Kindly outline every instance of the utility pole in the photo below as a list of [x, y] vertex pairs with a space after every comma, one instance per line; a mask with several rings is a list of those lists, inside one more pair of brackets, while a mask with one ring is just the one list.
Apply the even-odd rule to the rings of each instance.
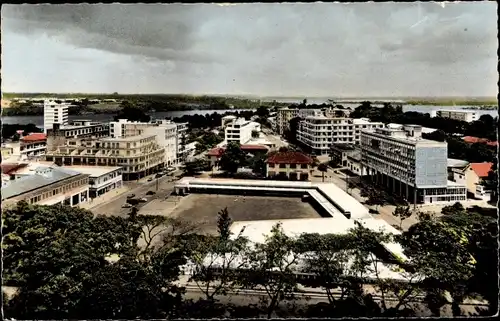
[[346, 174], [346, 191], [349, 195], [349, 177], [347, 173]]
[[156, 191], [158, 191], [158, 186], [159, 188], [158, 184], [159, 186], [159, 180], [158, 182], [159, 179], [157, 175], [156, 180]]

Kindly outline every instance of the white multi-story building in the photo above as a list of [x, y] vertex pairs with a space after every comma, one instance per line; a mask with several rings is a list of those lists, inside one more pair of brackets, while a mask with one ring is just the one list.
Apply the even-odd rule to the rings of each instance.
[[259, 132], [261, 131], [261, 127], [259, 123], [250, 121], [243, 118], [238, 118], [231, 121], [227, 123], [225, 129], [225, 143], [237, 142], [242, 145], [248, 143], [252, 138], [252, 134], [254, 131]]
[[44, 111], [44, 133], [46, 134], [49, 129], [52, 129], [53, 124], [68, 125], [68, 114], [69, 104], [65, 103], [61, 103], [59, 104], [53, 101], [45, 100], [43, 105]]
[[290, 122], [293, 118], [297, 117], [299, 113], [299, 109], [297, 108], [280, 108], [277, 112], [276, 119], [276, 123], [277, 131], [279, 135], [283, 135], [285, 132], [290, 130]]
[[342, 117], [328, 117], [320, 114], [313, 116], [308, 116], [299, 122], [299, 127], [297, 131], [297, 140], [311, 149], [312, 154], [319, 155], [328, 155], [330, 151], [332, 144], [359, 144], [361, 130], [366, 129], [381, 128], [385, 125], [379, 122], [370, 122], [370, 120], [365, 118], [353, 119]]
[[27, 135], [20, 138], [20, 153], [21, 159], [25, 160], [29, 160], [38, 158], [44, 155], [46, 151], [47, 145], [47, 141], [46, 134], [40, 133], [34, 133]]
[[447, 143], [423, 139], [421, 126], [413, 125], [403, 125], [398, 128], [379, 128], [361, 131], [361, 164], [365, 172], [378, 184], [390, 190], [393, 194], [397, 194], [414, 203], [444, 203], [462, 201], [466, 200], [466, 186], [448, 180], [447, 163]]
[[177, 130], [179, 125], [185, 125], [183, 124], [179, 124], [166, 120], [157, 120], [153, 122], [133, 122], [125, 119], [121, 119], [115, 122], [110, 122], [110, 136], [114, 138], [125, 137], [129, 137], [146, 134], [155, 135], [159, 146], [162, 146], [165, 150], [164, 163], [168, 166], [174, 165], [178, 163], [178, 157], [177, 159], [178, 150], [177, 143], [179, 139]]
[[477, 112], [469, 110], [435, 110], [430, 113], [431, 117], [439, 117], [452, 119], [461, 121], [470, 122], [478, 120], [478, 116]]
[[71, 166], [69, 167], [64, 167], [69, 169], [89, 176], [89, 197], [90, 199], [99, 197], [113, 190], [122, 187], [122, 167], [109, 167], [87, 166]]

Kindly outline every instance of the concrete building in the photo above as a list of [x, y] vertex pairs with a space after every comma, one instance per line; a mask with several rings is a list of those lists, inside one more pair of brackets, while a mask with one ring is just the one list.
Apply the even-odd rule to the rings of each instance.
[[156, 135], [157, 143], [165, 149], [164, 163], [169, 167], [178, 163], [177, 154], [177, 146], [178, 136], [176, 123], [166, 120], [159, 120], [147, 123], [143, 122], [134, 122], [124, 119], [120, 119], [115, 122], [110, 122], [110, 135], [112, 138], [129, 137], [146, 134], [152, 135]]
[[225, 129], [228, 124], [231, 123], [237, 119], [237, 117], [233, 115], [228, 115], [223, 117], [222, 117], [221, 121], [221, 125], [222, 129]]
[[446, 203], [466, 200], [466, 187], [457, 183], [448, 180], [447, 165], [447, 143], [423, 139], [421, 135], [421, 126], [413, 125], [407, 125], [397, 128], [378, 128], [374, 130], [362, 130], [361, 135], [361, 162], [369, 177], [377, 183], [413, 203]]
[[123, 168], [123, 180], [136, 180], [161, 170], [164, 166], [165, 150], [157, 142], [156, 135], [152, 134], [137, 135], [139, 136], [108, 138], [66, 138], [64, 144], [60, 144], [47, 151], [46, 160], [67, 166], [119, 166]]
[[346, 167], [347, 165], [347, 157], [353, 154], [358, 153], [361, 151], [360, 147], [359, 145], [347, 144], [340, 144], [336, 143], [331, 145], [330, 156], [330, 160], [339, 167]]
[[479, 119], [477, 112], [469, 110], [446, 110], [442, 109], [444, 110], [439, 110], [431, 111], [430, 115], [432, 116], [430, 117], [439, 117], [452, 119], [461, 121], [470, 122], [475, 121]]
[[354, 174], [360, 176], [366, 176], [367, 174], [366, 168], [363, 167], [361, 162], [362, 158], [360, 149], [355, 149], [354, 152], [347, 155], [346, 164], [347, 169], [351, 171]]
[[309, 180], [309, 176], [312, 169], [313, 162], [312, 158], [302, 153], [298, 152], [286, 151], [288, 152], [275, 152], [270, 154], [266, 162], [266, 177], [271, 177], [287, 179], [294, 181], [298, 180], [303, 181]]
[[188, 143], [187, 142], [187, 137], [188, 123], [175, 123], [176, 127], [176, 135], [177, 157], [177, 163], [184, 163], [188, 156], [191, 151], [187, 148]]
[[447, 162], [448, 180], [455, 181], [455, 172], [460, 172], [464, 170], [469, 164], [469, 162], [464, 160], [454, 159], [448, 158]]
[[68, 116], [69, 104], [65, 103], [61, 103], [59, 104], [54, 101], [45, 100], [43, 105], [44, 111], [44, 133], [46, 134], [48, 130], [52, 128], [53, 124], [68, 125]]
[[45, 154], [47, 146], [47, 139], [46, 134], [40, 133], [33, 133], [26, 136], [20, 137], [20, 153], [21, 159], [29, 160], [39, 158]]
[[54, 205], [59, 204], [63, 205], [74, 206], [88, 201], [88, 175], [62, 168], [42, 167], [38, 168], [34, 174], [12, 181], [2, 188], [2, 207], [15, 205], [18, 202], [25, 201], [31, 204], [46, 205]]
[[247, 120], [243, 118], [237, 118], [230, 121], [226, 122], [225, 133], [225, 143], [227, 144], [232, 142], [236, 142], [242, 145], [248, 143], [252, 138], [252, 133], [255, 131], [260, 133], [261, 127], [259, 123]]
[[[89, 120], [81, 120], [75, 121], [68, 125], [53, 124], [53, 128], [47, 130], [47, 149], [46, 153], [50, 153], [60, 147], [68, 144], [68, 140], [81, 139], [97, 139], [107, 137], [109, 137], [109, 124], [97, 122], [93, 122]], [[74, 145], [73, 141], [71, 144]]]
[[277, 133], [282, 136], [285, 132], [290, 130], [290, 120], [298, 116], [299, 110], [298, 108], [280, 108], [277, 112], [276, 119], [276, 123]]
[[361, 130], [365, 129], [384, 128], [383, 123], [377, 122], [370, 122], [370, 120], [365, 118], [353, 119], [343, 117], [337, 118], [327, 117], [323, 115], [318, 115], [314, 116], [309, 116], [299, 122], [299, 127], [297, 133], [297, 140], [309, 148], [313, 155], [329, 155], [332, 144], [359, 144]]
[[122, 187], [122, 167], [108, 167], [86, 166], [70, 166], [66, 168], [89, 176], [89, 197], [90, 199], [99, 197], [106, 193], [118, 188]]
[[463, 168], [453, 168], [453, 181], [464, 185], [467, 187], [467, 191], [475, 197], [483, 199], [489, 199], [491, 192], [485, 188], [484, 184], [493, 165], [493, 163], [489, 162], [482, 163], [470, 163]]

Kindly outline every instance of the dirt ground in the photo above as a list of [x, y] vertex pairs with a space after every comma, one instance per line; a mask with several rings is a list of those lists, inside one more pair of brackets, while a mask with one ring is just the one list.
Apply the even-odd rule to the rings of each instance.
[[233, 221], [268, 220], [303, 218], [316, 218], [320, 216], [312, 206], [306, 202], [302, 202], [300, 198], [263, 196], [247, 196], [225, 195], [197, 194], [190, 194], [182, 199], [171, 213], [171, 217], [178, 217], [193, 223], [200, 224], [201, 232], [210, 233], [215, 233], [217, 217], [218, 212], [227, 207], [230, 216]]

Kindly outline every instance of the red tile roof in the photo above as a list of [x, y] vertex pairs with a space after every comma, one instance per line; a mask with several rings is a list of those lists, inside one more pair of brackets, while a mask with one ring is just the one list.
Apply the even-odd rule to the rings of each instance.
[[268, 150], [270, 149], [266, 146], [264, 145], [242, 145], [239, 147], [243, 150], [249, 151], [250, 150]]
[[216, 147], [218, 148], [214, 148], [208, 152], [207, 153], [206, 155], [208, 156], [212, 156], [221, 157], [224, 153], [225, 149], [221, 147]]
[[475, 137], [471, 136], [466, 136], [462, 139], [467, 143], [484, 143], [490, 146], [497, 146], [499, 142], [495, 141], [489, 141], [488, 139]]
[[470, 165], [473, 171], [481, 178], [487, 177], [490, 170], [491, 170], [493, 163], [489, 162], [485, 162], [481, 163], [471, 163]]
[[25, 167], [29, 165], [25, 164], [11, 163], [13, 164], [8, 163], [10, 164], [1, 164], [1, 173], [4, 174], [8, 175], [17, 170]]
[[312, 158], [300, 152], [286, 151], [288, 152], [277, 152], [270, 155], [267, 160], [267, 163], [284, 164], [312, 164], [313, 162]]
[[43, 133], [32, 133], [28, 135], [21, 138], [21, 141], [27, 142], [28, 141], [40, 141], [45, 140], [47, 139], [45, 134]]

